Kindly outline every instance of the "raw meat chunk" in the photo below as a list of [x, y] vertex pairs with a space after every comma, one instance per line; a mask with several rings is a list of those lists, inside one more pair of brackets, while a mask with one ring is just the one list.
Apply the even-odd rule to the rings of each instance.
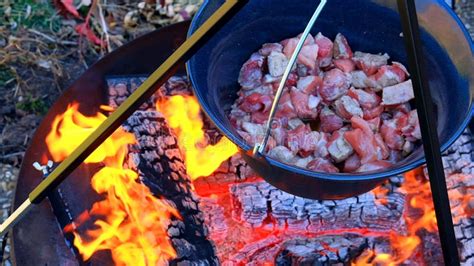
[[332, 136], [328, 144], [328, 151], [332, 159], [337, 163], [339, 163], [347, 159], [353, 152], [354, 151], [351, 145], [346, 141], [344, 137], [343, 132], [337, 131], [332, 135]]
[[353, 53], [349, 45], [347, 40], [342, 34], [338, 33], [336, 36], [334, 43], [334, 49], [333, 51], [335, 60], [336, 59], [342, 59], [340, 58], [347, 59], [351, 59], [353, 55]]
[[297, 83], [297, 87], [298, 89], [306, 94], [311, 94], [316, 95], [319, 87], [322, 85], [322, 80], [320, 77], [316, 76], [307, 76], [299, 79]]
[[294, 87], [292, 87], [290, 93], [291, 100], [294, 107], [299, 118], [305, 119], [306, 118], [310, 119], [314, 119], [318, 116], [318, 112], [313, 110], [319, 105], [320, 99], [312, 95], [306, 94]]
[[277, 146], [275, 147], [269, 151], [268, 155], [273, 158], [281, 162], [289, 164], [292, 163], [295, 158], [295, 157], [293, 154], [287, 147], [283, 146]]
[[359, 156], [355, 153], [354, 153], [349, 157], [348, 157], [346, 161], [344, 163], [343, 171], [346, 172], [353, 172], [357, 170], [361, 165], [361, 162]]
[[267, 62], [268, 60], [268, 68], [270, 75], [274, 77], [278, 77], [282, 76], [288, 64], [288, 60], [286, 56], [282, 53], [273, 51], [268, 57]]
[[307, 168], [314, 171], [330, 173], [338, 173], [339, 171], [339, 169], [333, 165], [330, 161], [322, 158], [316, 158], [316, 159], [308, 163]]
[[245, 63], [241, 69], [238, 80], [239, 84], [241, 85], [243, 89], [251, 89], [260, 86], [262, 82], [263, 73], [262, 68], [264, 61], [264, 57], [257, 53], [254, 53], [249, 60]]
[[355, 70], [355, 64], [352, 60], [348, 59], [337, 59], [333, 62], [336, 67], [346, 73], [349, 73]]
[[363, 165], [358, 169], [357, 168], [356, 172], [365, 172], [388, 168], [392, 166], [392, 163], [391, 163], [387, 161], [376, 161], [365, 164], [361, 164]]
[[323, 84], [319, 91], [320, 96], [327, 102], [333, 101], [345, 94], [348, 90], [350, 86], [350, 77], [340, 70], [336, 68], [329, 71], [325, 73], [323, 80]]
[[343, 124], [343, 119], [337, 115], [331, 110], [327, 107], [324, 107], [321, 111], [320, 117], [321, 125], [320, 124], [321, 131], [328, 133], [331, 133], [342, 128], [344, 123]]
[[380, 55], [373, 54], [356, 51], [353, 56], [352, 60], [354, 61], [358, 68], [364, 71], [367, 75], [371, 75], [376, 73], [379, 68], [385, 65], [387, 65], [387, 62], [390, 57], [386, 54]]
[[259, 53], [263, 56], [268, 56], [273, 52], [279, 52], [279, 53], [283, 52], [283, 46], [279, 43], [265, 43], [259, 51]]
[[414, 99], [414, 94], [411, 80], [409, 80], [402, 83], [395, 85], [383, 88], [382, 103], [384, 105], [395, 105], [405, 103], [413, 99]]
[[318, 33], [315, 37], [315, 42], [318, 46], [319, 50], [318, 51], [318, 55], [319, 67], [326, 67], [330, 65], [331, 65], [333, 54], [333, 43], [331, 40], [320, 33]]
[[378, 159], [377, 152], [377, 144], [373, 135], [369, 135], [364, 132], [361, 129], [357, 128], [353, 130], [345, 132], [344, 136], [346, 140], [353, 148], [356, 153], [360, 156], [362, 165], [366, 164], [366, 163], [375, 161]]
[[381, 101], [381, 99], [376, 93], [369, 91], [365, 91], [360, 89], [350, 88], [350, 89], [347, 95], [357, 100], [361, 107], [369, 109], [374, 108], [380, 105]]
[[363, 112], [358, 102], [352, 98], [346, 95], [344, 95], [339, 99], [335, 101], [335, 109], [337, 113], [337, 114], [346, 119], [349, 120], [354, 116], [358, 116], [362, 117], [363, 116]]
[[389, 65], [385, 66], [381, 66], [377, 73], [372, 76], [370, 76], [370, 79], [373, 80], [372, 86], [369, 87], [373, 88], [375, 91], [379, 91], [383, 88], [397, 84], [404, 81], [406, 79], [406, 75], [405, 71], [400, 68], [399, 66], [395, 65]]

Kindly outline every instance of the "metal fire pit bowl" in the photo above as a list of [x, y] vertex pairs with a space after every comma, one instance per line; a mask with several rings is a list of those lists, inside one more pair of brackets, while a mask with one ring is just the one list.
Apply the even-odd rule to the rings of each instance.
[[[271, 184], [294, 195], [317, 199], [340, 199], [360, 194], [369, 191], [389, 177], [408, 171], [425, 163], [422, 147], [417, 148], [412, 154], [390, 168], [380, 171], [357, 174], [331, 174], [315, 172], [281, 163], [265, 156], [256, 158], [252, 154], [252, 148], [238, 134], [227, 118], [228, 112], [237, 95], [239, 70], [252, 53], [268, 42], [274, 42], [295, 36], [302, 32], [318, 2], [309, 0], [294, 1], [274, 0], [255, 0], [250, 2], [201, 49], [188, 63], [187, 68], [195, 93], [203, 109], [219, 129], [240, 148], [245, 159], [251, 167]], [[474, 48], [471, 40], [463, 25], [449, 7], [442, 0], [416, 0], [416, 4], [421, 28], [421, 35], [426, 61], [426, 68], [434, 103], [437, 109], [438, 133], [443, 152], [460, 136], [471, 117], [474, 88]], [[321, 32], [332, 39], [339, 31], [347, 37], [353, 49], [372, 53], [387, 52], [395, 60], [407, 65], [407, 57], [403, 41], [401, 24], [395, 1], [373, 0], [330, 0], [315, 23], [312, 33]], [[191, 34], [224, 0], [206, 1], [194, 19], [190, 30]]]
[[[45, 141], [46, 136], [50, 130], [54, 117], [64, 112], [69, 104], [76, 102], [80, 103], [80, 112], [90, 116], [97, 113], [101, 104], [107, 104], [107, 91], [106, 76], [139, 75], [150, 73], [158, 67], [186, 38], [189, 22], [184, 22], [169, 26], [148, 34], [118, 49], [97, 62], [69, 87], [52, 107], [38, 128], [25, 155], [19, 175], [14, 201], [14, 209], [27, 198], [29, 193], [42, 181], [42, 173], [36, 170], [32, 165], [35, 161], [43, 161], [49, 158]], [[50, 196], [30, 212], [13, 228], [12, 243], [12, 256], [14, 265], [77, 265], [82, 262], [76, 258], [74, 253], [67, 244], [62, 231], [63, 221], [67, 223], [70, 213], [64, 213], [60, 206], [58, 200]], [[99, 167], [82, 165], [71, 174], [59, 187], [69, 210], [74, 215], [90, 208], [99, 197], [90, 187], [90, 177]], [[103, 265], [108, 262], [107, 257], [95, 255], [88, 265]], [[178, 69], [178, 74], [185, 74], [184, 64]]]

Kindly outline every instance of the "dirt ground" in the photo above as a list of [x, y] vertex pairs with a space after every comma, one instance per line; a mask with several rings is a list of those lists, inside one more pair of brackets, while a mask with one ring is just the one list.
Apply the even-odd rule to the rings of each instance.
[[[190, 18], [203, 0], [146, 0], [142, 2], [130, 0], [74, 0], [75, 6], [78, 16], [73, 15], [62, 3], [68, 1], [54, 0], [0, 0], [0, 209], [0, 223], [8, 214], [15, 180], [24, 152], [35, 129], [43, 116], [61, 93], [65, 89], [93, 63], [112, 50], [137, 37], [163, 26]], [[474, 0], [457, 0], [456, 10], [474, 38]], [[89, 17], [90, 30], [96, 36], [79, 35], [77, 28]], [[5, 255], [3, 259], [7, 259], [9, 255]], [[0, 249], [2, 244], [0, 239]]]

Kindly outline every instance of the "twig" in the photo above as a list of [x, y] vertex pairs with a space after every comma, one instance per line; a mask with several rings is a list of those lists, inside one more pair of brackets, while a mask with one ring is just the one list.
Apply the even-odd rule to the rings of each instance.
[[53, 43], [57, 43], [63, 45], [72, 45], [76, 46], [77, 44], [77, 42], [67, 41], [58, 40], [46, 34], [33, 29], [28, 29], [28, 31], [32, 33], [42, 37], [47, 40]]
[[[102, 1], [98, 0], [97, 3], [98, 10], [103, 34], [105, 36], [106, 44], [106, 48], [108, 53], [110, 53], [111, 52], [110, 37], [108, 33], [108, 28], [106, 23], [105, 20], [102, 7], [101, 2]], [[106, 0], [104, 0], [105, 2], [106, 5]]]

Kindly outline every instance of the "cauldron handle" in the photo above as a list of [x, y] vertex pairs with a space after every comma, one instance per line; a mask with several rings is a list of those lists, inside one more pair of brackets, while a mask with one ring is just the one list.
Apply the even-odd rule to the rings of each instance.
[[304, 44], [313, 26], [327, 2], [327, 0], [321, 0], [321, 1], [313, 14], [306, 27], [287, 65], [278, 87], [275, 97], [272, 104], [267, 122], [265, 126], [264, 136], [261, 143], [256, 143], [252, 152], [254, 157], [258, 157], [264, 153], [269, 137], [274, 117], [277, 110], [279, 101], [280, 99], [287, 80], [291, 71]]

